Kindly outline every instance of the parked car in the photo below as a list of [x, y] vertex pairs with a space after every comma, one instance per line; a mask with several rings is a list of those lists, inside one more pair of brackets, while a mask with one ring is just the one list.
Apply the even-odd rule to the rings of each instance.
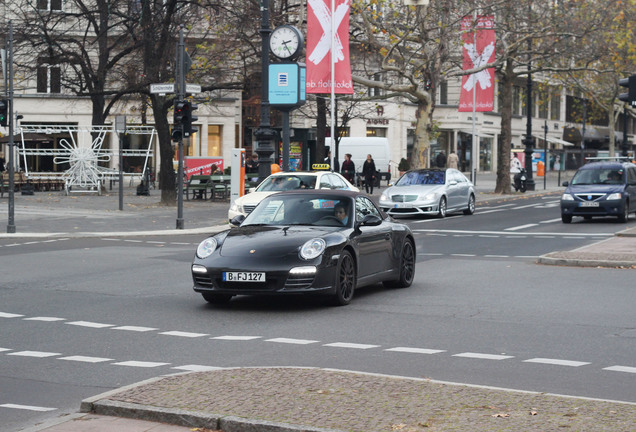
[[239, 215], [247, 215], [266, 197], [277, 192], [298, 189], [319, 189], [342, 190], [359, 191], [359, 189], [347, 181], [343, 176], [338, 173], [327, 171], [302, 172], [281, 172], [272, 174], [257, 186], [254, 192], [251, 192], [235, 200], [230, 207], [228, 214], [228, 221]]
[[566, 189], [560, 201], [562, 223], [571, 223], [574, 216], [581, 216], [586, 220], [600, 216], [616, 216], [619, 222], [628, 222], [630, 212], [636, 212], [636, 165], [630, 162], [622, 162], [618, 160], [610, 160], [588, 163], [579, 168], [569, 182], [562, 182]]
[[390, 215], [395, 216], [434, 215], [443, 218], [449, 213], [461, 211], [467, 215], [472, 215], [475, 210], [475, 194], [474, 185], [459, 171], [452, 168], [446, 169], [421, 169], [409, 171], [403, 174], [395, 184], [384, 190], [380, 197], [379, 202], [381, 209]]
[[379, 210], [369, 197], [359, 192], [332, 190], [296, 190], [267, 196], [248, 216], [238, 215], [232, 222], [240, 226], [211, 236], [202, 241], [197, 248], [191, 269], [195, 292], [201, 293], [204, 299], [211, 303], [226, 303], [235, 295], [257, 295], [322, 294], [330, 296], [336, 305], [347, 305], [358, 287], [382, 282], [386, 287], [407, 287], [411, 285], [415, 274], [416, 250], [413, 235], [408, 226], [397, 222]]

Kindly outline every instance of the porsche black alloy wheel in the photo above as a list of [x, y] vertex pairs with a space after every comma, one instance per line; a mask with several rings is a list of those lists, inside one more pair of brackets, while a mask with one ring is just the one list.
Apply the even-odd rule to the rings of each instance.
[[398, 280], [390, 281], [386, 281], [383, 283], [386, 287], [397, 288], [406, 288], [412, 285], [415, 272], [415, 251], [412, 242], [409, 240], [405, 240], [402, 250], [400, 260], [400, 271]]
[[342, 251], [338, 264], [335, 284], [336, 292], [333, 299], [335, 304], [340, 306], [349, 304], [353, 297], [356, 284], [356, 270], [354, 261], [350, 253], [346, 251]]

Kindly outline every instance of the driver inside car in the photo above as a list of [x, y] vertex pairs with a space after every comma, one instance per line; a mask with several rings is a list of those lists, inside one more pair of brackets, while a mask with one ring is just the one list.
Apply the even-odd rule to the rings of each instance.
[[344, 226], [348, 225], [348, 219], [349, 219], [345, 204], [339, 203], [334, 206], [334, 215]]

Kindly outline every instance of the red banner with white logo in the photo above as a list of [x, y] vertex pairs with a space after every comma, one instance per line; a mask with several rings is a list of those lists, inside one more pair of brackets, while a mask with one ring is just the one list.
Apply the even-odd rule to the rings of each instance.
[[[331, 0], [308, 0], [307, 23], [307, 38], [306, 89], [307, 93], [315, 93], [322, 94], [331, 93], [331, 72], [332, 52], [335, 65], [335, 85], [334, 92], [338, 94], [353, 94], [349, 50], [349, 28], [350, 0], [335, 0], [335, 13], [331, 13]], [[333, 49], [331, 45], [332, 41], [331, 32], [332, 24], [336, 30]]]
[[[493, 62], [495, 58], [495, 41], [494, 16], [478, 16], [476, 20], [471, 16], [465, 16], [461, 22], [461, 27], [463, 47], [463, 70], [470, 70]], [[494, 68], [489, 68], [473, 74], [463, 76], [460, 97], [459, 112], [473, 112], [473, 90], [475, 93], [475, 111], [481, 112], [494, 111], [494, 98], [495, 76]]]

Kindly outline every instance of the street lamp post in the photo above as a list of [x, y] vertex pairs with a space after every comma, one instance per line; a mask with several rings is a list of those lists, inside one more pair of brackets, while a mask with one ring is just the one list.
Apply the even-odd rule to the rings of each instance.
[[271, 31], [269, 24], [269, 0], [261, 0], [261, 11], [262, 15], [260, 32], [262, 41], [261, 62], [261, 96], [260, 119], [259, 127], [254, 133], [257, 144], [256, 153], [258, 154], [259, 168], [259, 181], [261, 181], [271, 174], [271, 165], [272, 161], [271, 156], [274, 151], [273, 142], [277, 132], [271, 128], [270, 119], [269, 88], [269, 39]]
[[[531, 191], [535, 191], [535, 183], [533, 176], [532, 156], [534, 149], [535, 140], [532, 134], [532, 85], [531, 64], [530, 60], [528, 60], [527, 91], [527, 119], [526, 134], [522, 142], [525, 146], [525, 159], [524, 163], [527, 177], [527, 190]], [[531, 47], [532, 49], [532, 43], [531, 39], [528, 39], [528, 55], [530, 58]]]

